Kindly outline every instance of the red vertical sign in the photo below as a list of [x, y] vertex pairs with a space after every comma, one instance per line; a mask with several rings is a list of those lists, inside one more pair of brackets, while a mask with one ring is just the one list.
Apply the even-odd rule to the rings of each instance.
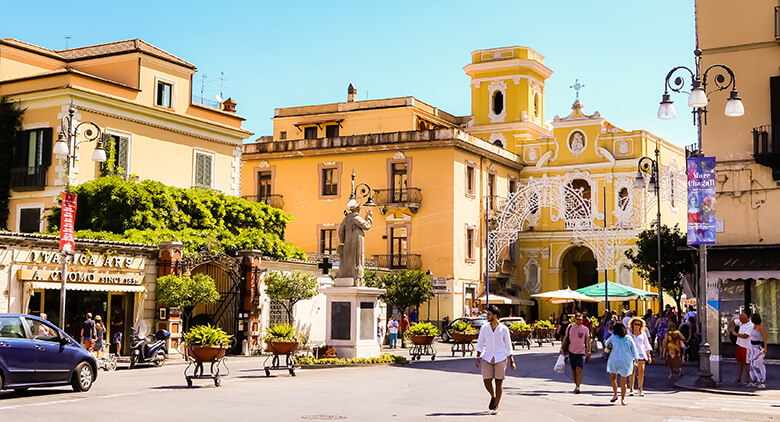
[[60, 236], [59, 250], [68, 253], [74, 252], [75, 248], [75, 242], [74, 231], [77, 202], [77, 195], [69, 192], [63, 192], [62, 197]]

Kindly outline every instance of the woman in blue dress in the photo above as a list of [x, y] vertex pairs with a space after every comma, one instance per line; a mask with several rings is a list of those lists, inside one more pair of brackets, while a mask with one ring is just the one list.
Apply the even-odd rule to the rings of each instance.
[[618, 399], [617, 386], [617, 382], [618, 376], [620, 376], [621, 388], [621, 404], [626, 406], [625, 397], [627, 383], [627, 379], [633, 372], [639, 358], [639, 354], [633, 341], [627, 334], [627, 328], [622, 323], [618, 322], [613, 327], [613, 334], [606, 342], [605, 347], [611, 349], [607, 363], [607, 370], [611, 375], [611, 380], [614, 396], [610, 401], [614, 402]]

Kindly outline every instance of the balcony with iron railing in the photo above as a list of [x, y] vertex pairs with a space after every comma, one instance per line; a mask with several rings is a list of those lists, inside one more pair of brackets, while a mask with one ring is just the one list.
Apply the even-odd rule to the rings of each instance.
[[380, 210], [384, 215], [388, 209], [404, 208], [408, 208], [412, 213], [416, 213], [420, 207], [423, 198], [421, 193], [421, 189], [412, 187], [412, 188], [375, 189], [373, 200], [380, 208]]
[[283, 195], [279, 194], [271, 194], [269, 195], [254, 195], [242, 196], [242, 198], [252, 202], [260, 202], [272, 207], [281, 209], [284, 206]]
[[422, 266], [421, 255], [417, 254], [390, 254], [386, 255], [373, 255], [375, 261], [378, 267], [393, 269], [415, 269], [419, 270]]
[[772, 175], [774, 180], [780, 180], [780, 125], [765, 125], [753, 128], [754, 158], [756, 163], [772, 168]]
[[46, 179], [47, 171], [49, 166], [34, 166], [32, 167], [17, 167], [11, 168], [10, 175], [10, 188], [17, 191], [43, 190], [46, 185]]

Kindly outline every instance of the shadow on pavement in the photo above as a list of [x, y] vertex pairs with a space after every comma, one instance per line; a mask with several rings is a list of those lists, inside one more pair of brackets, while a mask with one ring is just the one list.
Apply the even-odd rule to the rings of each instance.
[[[507, 369], [506, 378], [531, 378], [555, 382], [572, 383], [571, 369], [567, 361], [565, 374], [560, 374], [553, 371], [553, 367], [558, 354], [548, 352], [546, 353], [526, 353], [514, 355], [517, 366], [515, 371]], [[442, 371], [477, 375], [481, 373], [474, 363], [476, 357], [466, 357], [435, 361], [418, 361], [412, 364], [403, 366], [404, 369]], [[667, 369], [662, 363], [654, 363], [646, 368], [644, 386], [647, 391], [676, 393], [680, 391], [674, 384], [675, 379], [670, 381], [667, 377]], [[590, 361], [585, 363], [583, 374], [583, 389], [587, 390], [589, 386], [611, 387], [610, 377], [606, 370], [606, 361], [597, 354]], [[560, 391], [535, 390], [523, 390], [522, 395], [544, 395], [550, 393], [560, 394]], [[695, 372], [696, 368], [685, 365], [684, 370], [689, 373]], [[507, 392], [511, 394], [522, 394], [518, 392]]]
[[425, 415], [428, 417], [433, 417], [442, 416], [446, 417], [465, 416], [469, 417], [476, 416], [492, 416], [491, 412], [487, 411], [481, 411], [477, 412], [445, 412], [429, 413]]
[[23, 391], [13, 391], [15, 390], [4, 391], [0, 393], [0, 400], [17, 398], [26, 397], [38, 397], [55, 395], [60, 394], [71, 394], [75, 393], [72, 389], [68, 388], [69, 389], [31, 389]]

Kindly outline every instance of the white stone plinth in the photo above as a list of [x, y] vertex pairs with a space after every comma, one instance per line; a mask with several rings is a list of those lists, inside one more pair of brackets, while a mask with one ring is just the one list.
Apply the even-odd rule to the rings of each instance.
[[351, 287], [356, 286], [355, 281], [355, 279], [351, 277], [346, 277], [342, 278], [336, 278], [334, 281], [334, 285], [337, 287]]
[[[376, 323], [379, 313], [378, 298], [386, 290], [366, 287], [341, 287], [337, 286], [323, 289], [322, 293], [326, 295], [326, 345], [335, 348], [338, 358], [364, 358], [377, 357], [382, 353], [376, 335], [377, 330]], [[334, 322], [334, 303], [337, 309], [335, 325]]]

